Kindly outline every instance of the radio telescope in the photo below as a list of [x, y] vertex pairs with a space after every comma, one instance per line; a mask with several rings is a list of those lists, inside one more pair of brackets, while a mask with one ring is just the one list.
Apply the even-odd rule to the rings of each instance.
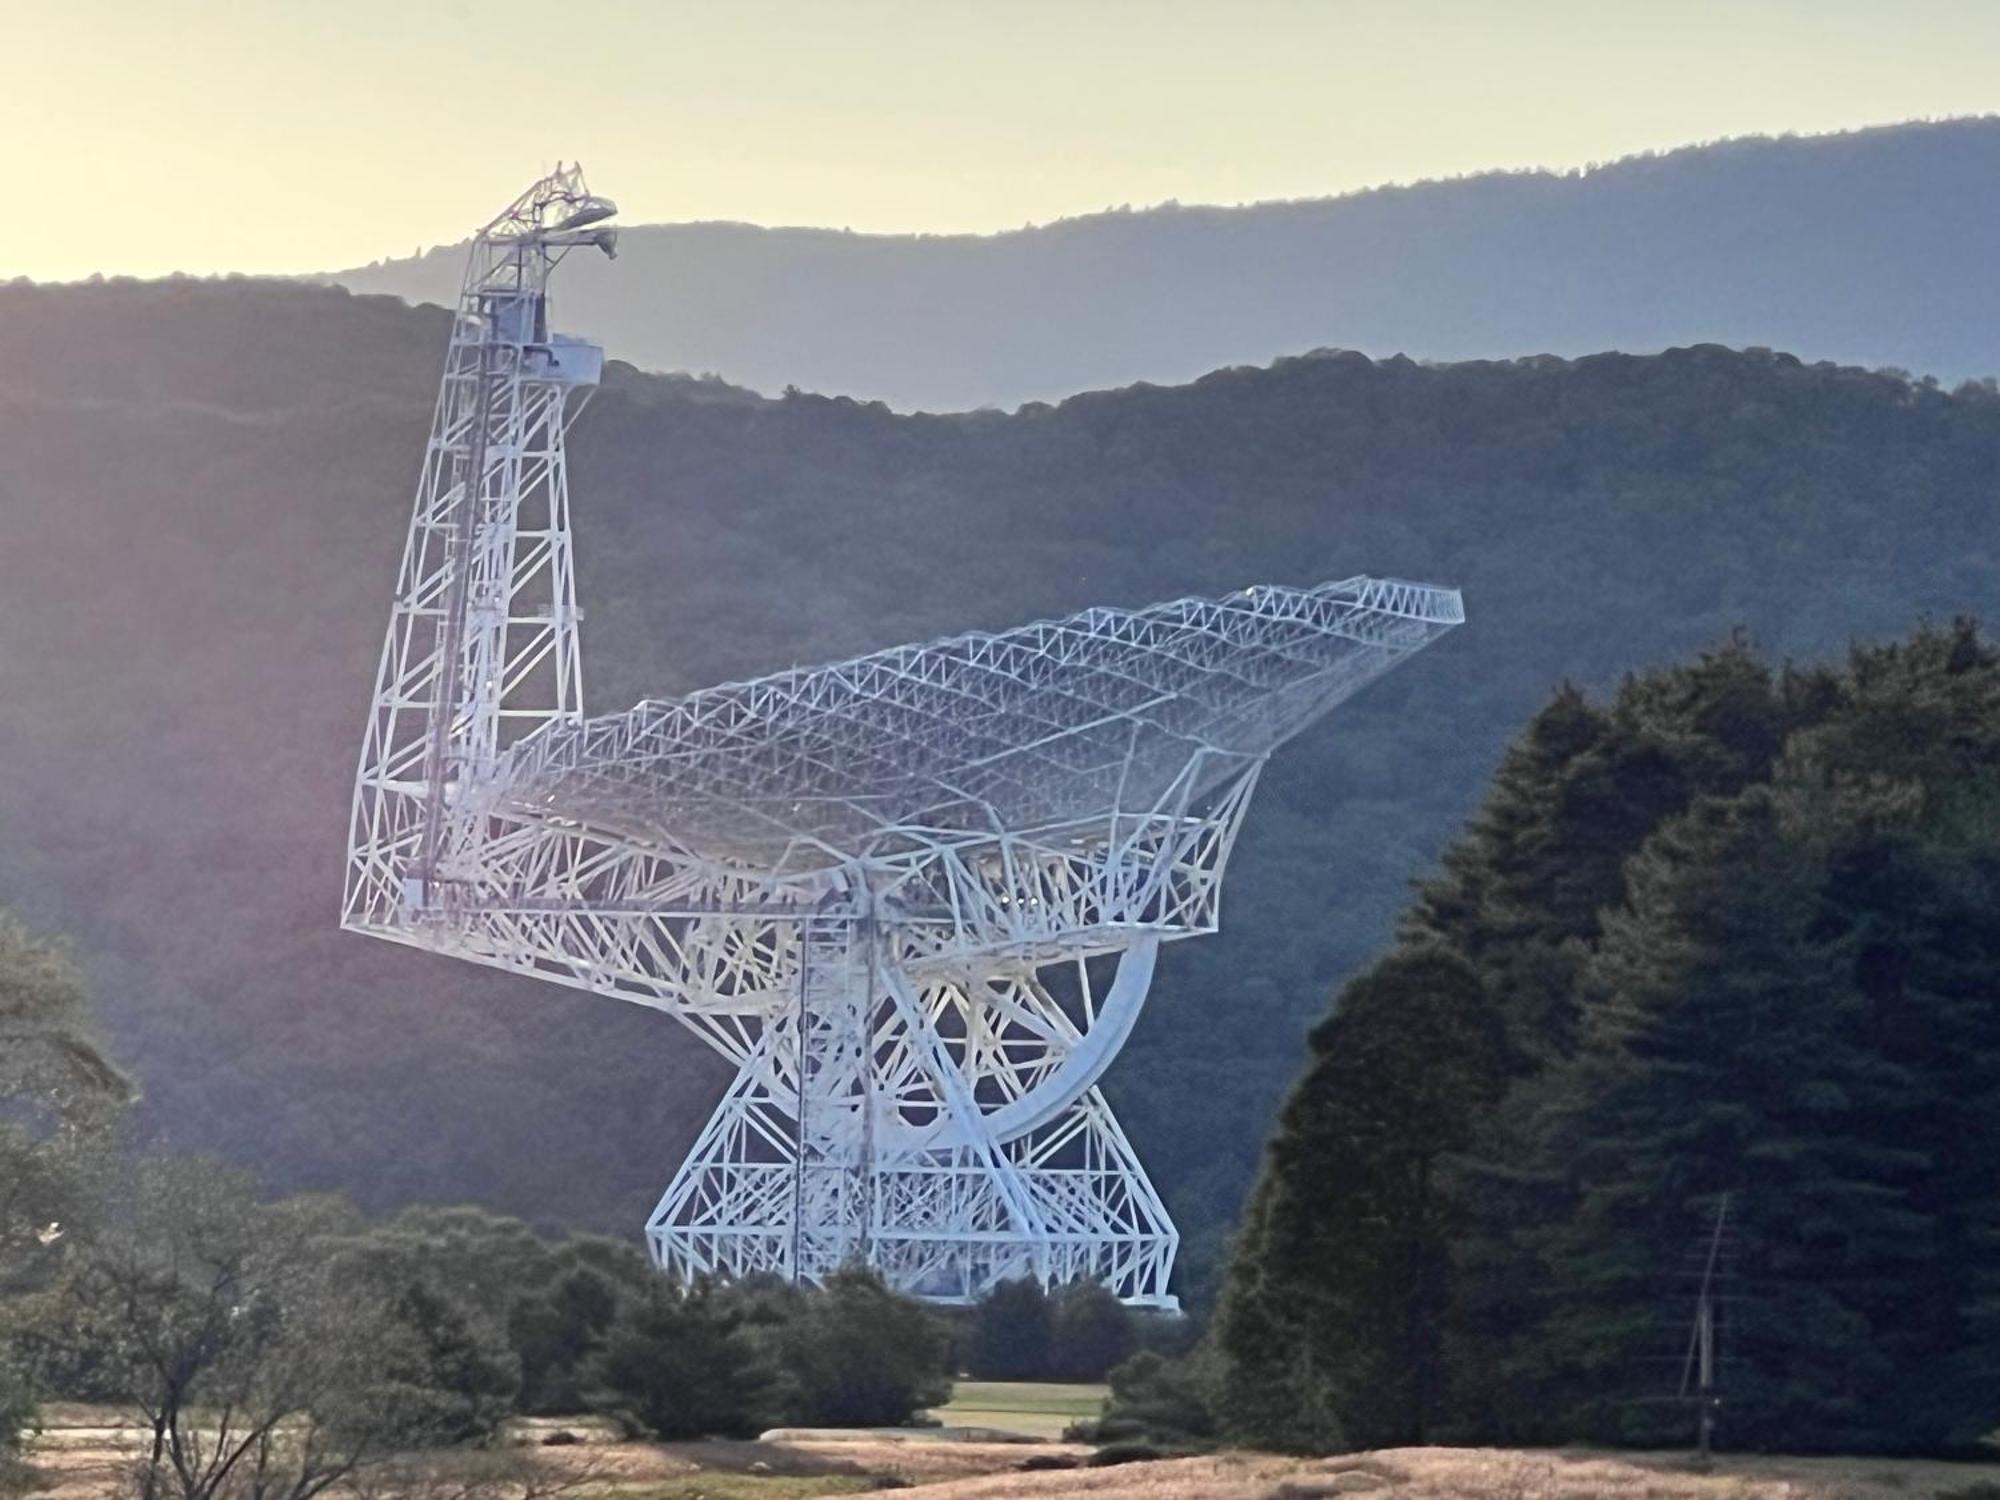
[[583, 715], [564, 430], [600, 377], [602, 350], [547, 331], [549, 274], [572, 250], [614, 250], [613, 212], [572, 166], [539, 181], [473, 241], [356, 778], [343, 912], [344, 927], [656, 1008], [691, 1028], [735, 1065], [735, 1078], [646, 1226], [653, 1259], [680, 1277], [771, 1272], [810, 1282], [859, 1260], [905, 1291], [944, 1301], [971, 1301], [1005, 1278], [1096, 1279], [1131, 1303], [1167, 1307], [1177, 1232], [1097, 1085], [1139, 1016], [1162, 942], [1216, 931], [1220, 881], [1259, 771], [1273, 748], [1464, 618], [1455, 590], [1361, 577], [1306, 588], [1265, 586], [1138, 609], [1101, 608], [996, 634], [974, 633], [652, 701], [604, 718]]

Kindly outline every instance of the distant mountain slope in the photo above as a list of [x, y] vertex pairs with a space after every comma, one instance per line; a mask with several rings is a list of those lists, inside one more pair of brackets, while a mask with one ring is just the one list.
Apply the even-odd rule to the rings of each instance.
[[[1630, 666], [1682, 656], [1744, 624], [1777, 650], [1822, 652], [1967, 608], [2000, 615], [2000, 397], [1701, 347], [1665, 355], [1425, 367], [1334, 353], [1211, 376], [1184, 388], [1102, 392], [1013, 416], [904, 417], [839, 399], [771, 400], [618, 367], [576, 431], [574, 481], [589, 702], [601, 710], [731, 676], [969, 627], [999, 627], [1084, 606], [1377, 571], [1464, 585], [1471, 623], [1278, 756], [1258, 793], [1224, 900], [1224, 934], [1167, 952], [1155, 996], [1108, 1081], [1135, 1142], [1199, 1246], [1213, 1246], [1245, 1185], [1270, 1111], [1335, 980], [1380, 946], [1405, 889], [1467, 812], [1503, 742], [1563, 674], [1602, 686]], [[350, 776], [444, 342], [442, 313], [277, 282], [0, 289], [0, 899], [81, 942], [123, 1057], [147, 1085], [146, 1120], [174, 1141], [261, 1162], [285, 1186], [343, 1186], [374, 1204], [469, 1197], [552, 1221], [633, 1232], [726, 1080], [700, 1044], [649, 1012], [341, 934], [334, 927]]]
[[[1638, 352], [1705, 341], [1778, 348], [1867, 367], [1898, 366], [1951, 381], [2000, 371], [2000, 205], [2000, 119], [1979, 119], [1806, 138], [1740, 140], [1622, 161], [1580, 174], [1505, 173], [1293, 203], [1103, 214], [995, 236], [887, 236], [699, 222], [628, 229], [618, 261], [578, 263], [565, 279], [565, 318], [642, 368], [706, 371], [774, 395], [787, 385], [932, 411], [1014, 404], [1140, 381], [1174, 382], [1323, 345], [1442, 360], [1617, 349]], [[464, 251], [454, 247], [333, 277], [354, 289], [445, 302], [455, 294]]]

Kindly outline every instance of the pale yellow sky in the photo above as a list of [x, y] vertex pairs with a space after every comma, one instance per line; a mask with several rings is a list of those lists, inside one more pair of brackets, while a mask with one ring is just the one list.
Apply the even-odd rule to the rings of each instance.
[[1702, 139], [2000, 111], [2000, 0], [1593, 0], [1215, 0], [1044, 0], [683, 3], [633, 0], [0, 0], [0, 136], [10, 153], [14, 209], [0, 273], [55, 280], [92, 273], [330, 270], [462, 237], [555, 159], [579, 159], [632, 223], [717, 218], [886, 230], [995, 230], [1131, 202], [1251, 202], [1516, 165], [1569, 166]]

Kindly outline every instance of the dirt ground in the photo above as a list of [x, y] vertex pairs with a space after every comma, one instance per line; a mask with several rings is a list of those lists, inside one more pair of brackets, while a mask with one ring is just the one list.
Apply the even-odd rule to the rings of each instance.
[[[599, 1422], [580, 1420], [525, 1423], [514, 1433], [523, 1463], [579, 1500], [801, 1500], [891, 1488], [937, 1500], [1009, 1500], [1075, 1496], [1098, 1500], [1313, 1500], [1349, 1494], [1380, 1494], [1384, 1500], [1925, 1500], [1985, 1482], [2000, 1496], [2000, 1465], [1955, 1465], [1921, 1461], [1721, 1456], [1708, 1473], [1694, 1471], [1686, 1456], [1425, 1448], [1310, 1460], [1238, 1452], [1089, 1469], [1089, 1448], [1053, 1442], [1000, 1442], [921, 1430], [887, 1433], [784, 1432], [756, 1442], [641, 1443], [621, 1441]], [[145, 1435], [133, 1420], [100, 1408], [56, 1408], [29, 1453], [44, 1482], [40, 1500], [118, 1500]], [[559, 1429], [575, 1440], [550, 1447], [544, 1440]], [[1025, 1463], [1078, 1467], [1023, 1469]]]
[[1380, 1494], [1384, 1500], [1924, 1500], [1983, 1481], [2000, 1485], [2000, 1467], [1853, 1459], [1718, 1458], [1710, 1473], [1691, 1473], [1686, 1456], [1424, 1448], [1308, 1461], [1239, 1452], [1081, 1471], [999, 1474], [941, 1483], [917, 1490], [929, 1500], [1010, 1500], [1073, 1495], [1098, 1500], [1310, 1500], [1352, 1494]]
[[[921, 1486], [1016, 1470], [1029, 1454], [1062, 1455], [1079, 1462], [1092, 1450], [1058, 1443], [960, 1438], [933, 1430], [875, 1433], [787, 1432], [773, 1441], [654, 1443], [622, 1441], [600, 1420], [533, 1419], [515, 1425], [508, 1435], [520, 1458], [546, 1480], [575, 1482], [566, 1494], [587, 1500], [801, 1500], [806, 1497]], [[38, 1476], [37, 1500], [119, 1500], [129, 1491], [128, 1476], [149, 1435], [135, 1418], [111, 1409], [58, 1405], [43, 1411], [44, 1430], [29, 1443], [28, 1456]], [[545, 1440], [558, 1431], [573, 1440], [549, 1447]]]

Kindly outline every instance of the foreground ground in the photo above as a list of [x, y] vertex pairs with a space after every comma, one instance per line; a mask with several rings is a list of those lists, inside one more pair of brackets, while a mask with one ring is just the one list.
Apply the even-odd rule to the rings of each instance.
[[[1378, 1494], [1385, 1500], [1931, 1500], [1981, 1483], [2000, 1486], [2000, 1467], [1875, 1460], [1719, 1458], [1709, 1473], [1690, 1472], [1685, 1456], [1426, 1448], [1395, 1450], [1323, 1460], [1295, 1460], [1241, 1453], [1065, 1472], [993, 1474], [924, 1486], [915, 1492], [934, 1500], [1031, 1500], [1035, 1497], [1078, 1496], [1095, 1500], [1310, 1500], [1352, 1494]], [[1964, 1500], [2000, 1500], [2000, 1487], [1983, 1494], [1974, 1489]]]
[[[1308, 1461], [1241, 1452], [1090, 1468], [1090, 1448], [1051, 1441], [998, 1441], [943, 1432], [871, 1433], [783, 1432], [759, 1442], [629, 1443], [587, 1420], [522, 1424], [512, 1461], [533, 1490], [591, 1500], [801, 1500], [893, 1488], [939, 1500], [1007, 1500], [1079, 1495], [1094, 1500], [1306, 1500], [1350, 1494], [1381, 1494], [1385, 1500], [1928, 1500], [1965, 1491], [1965, 1500], [2000, 1498], [2000, 1467], [1889, 1460], [1721, 1457], [1707, 1473], [1693, 1471], [1685, 1456], [1424, 1448]], [[73, 1407], [54, 1410], [32, 1456], [47, 1485], [41, 1500], [111, 1500], [122, 1495], [139, 1432], [129, 1419], [106, 1409]], [[1090, 1388], [967, 1385], [944, 1415], [956, 1421], [975, 1411], [1017, 1425], [1051, 1422]], [[546, 1445], [556, 1431], [578, 1440]], [[490, 1492], [489, 1500], [508, 1500], [505, 1488]], [[379, 1488], [370, 1500], [397, 1500]]]

